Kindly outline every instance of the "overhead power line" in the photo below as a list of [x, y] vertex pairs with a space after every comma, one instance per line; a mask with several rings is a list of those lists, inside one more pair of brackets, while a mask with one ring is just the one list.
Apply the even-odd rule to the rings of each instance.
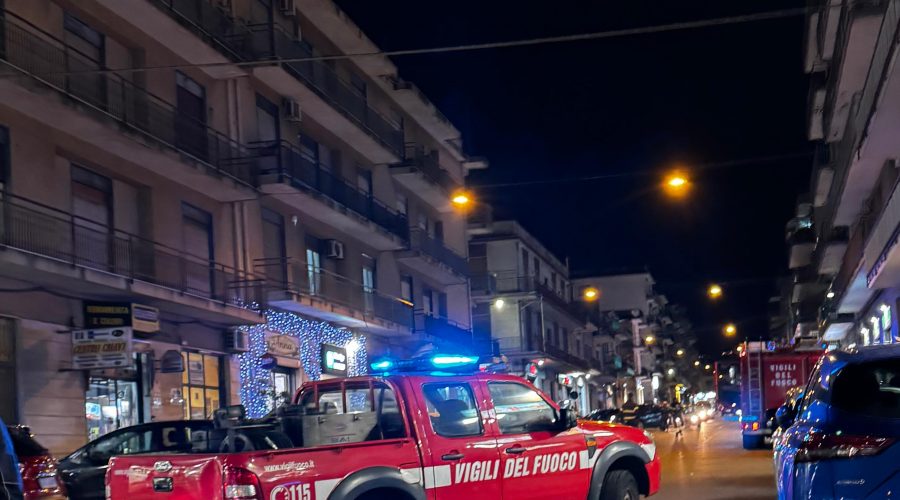
[[[646, 169], [626, 172], [620, 172], [605, 174], [600, 174], [572, 177], [507, 182], [503, 183], [477, 184], [471, 184], [471, 188], [489, 188], [516, 187], [537, 185], [592, 181], [627, 177], [646, 176], [660, 176], [660, 170], [652, 170]], [[812, 152], [798, 152], [786, 154], [740, 159], [693, 165], [688, 166], [687, 170], [692, 173], [698, 171], [732, 167], [739, 166], [763, 164], [786, 159], [801, 158], [812, 156]], [[800, 164], [805, 167], [809, 165]]]
[[567, 43], [678, 31], [785, 18], [799, 16], [811, 11], [809, 8], [792, 8], [750, 14], [657, 25], [577, 34], [523, 39], [506, 41], [456, 45], [439, 47], [366, 52], [334, 55], [326, 55], [292, 58], [276, 58], [231, 62], [215, 62], [136, 67], [113, 69], [108, 68], [52, 73], [62, 75], [118, 73], [134, 73], [161, 70], [176, 70], [192, 68], [247, 67], [263, 66], [279, 63], [294, 63], [353, 59], [371, 57], [389, 57], [449, 53]]

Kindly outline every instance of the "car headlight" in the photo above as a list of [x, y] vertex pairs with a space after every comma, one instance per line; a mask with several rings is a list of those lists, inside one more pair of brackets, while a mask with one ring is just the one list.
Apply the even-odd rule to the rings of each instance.
[[610, 422], [614, 422], [616, 419], [616, 415], [611, 415], [609, 420]]

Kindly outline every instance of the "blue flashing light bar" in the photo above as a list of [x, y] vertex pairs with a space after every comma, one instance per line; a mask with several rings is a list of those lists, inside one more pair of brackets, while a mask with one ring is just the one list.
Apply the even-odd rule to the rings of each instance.
[[442, 355], [435, 355], [430, 358], [432, 364], [438, 368], [450, 368], [468, 366], [474, 367], [479, 361], [479, 357], [475, 356], [457, 355]]
[[371, 372], [383, 374], [387, 372], [430, 372], [434, 370], [444, 371], [448, 370], [457, 372], [464, 371], [478, 372], [480, 357], [476, 356], [456, 354], [434, 354], [434, 355], [404, 360], [399, 360], [388, 358], [379, 358], [370, 363]]

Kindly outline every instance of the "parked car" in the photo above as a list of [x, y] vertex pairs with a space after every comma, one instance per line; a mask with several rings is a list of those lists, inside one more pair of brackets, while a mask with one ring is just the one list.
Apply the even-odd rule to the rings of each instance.
[[887, 498], [900, 489], [900, 477], [896, 465], [900, 460], [900, 406], [900, 345], [866, 347], [852, 352], [831, 352], [825, 355], [813, 371], [803, 397], [796, 409], [783, 405], [778, 412], [779, 424], [787, 429], [775, 441], [774, 458], [779, 499], [809, 498]]
[[45, 447], [38, 443], [27, 427], [21, 426], [6, 426], [12, 441], [14, 450], [19, 461], [19, 467], [23, 482], [25, 500], [64, 498], [64, 494], [57, 480], [57, 462]]
[[630, 408], [622, 409], [622, 419], [624, 424], [640, 428], [657, 428], [663, 430], [668, 429], [670, 415], [668, 410], [656, 405], [645, 404]]
[[621, 423], [623, 419], [621, 410], [613, 408], [615, 409], [599, 409], [593, 411], [583, 419], [587, 420], [605, 422]]
[[105, 498], [105, 483], [104, 478], [110, 457], [121, 455], [136, 455], [158, 453], [189, 453], [192, 448], [192, 433], [211, 429], [213, 425], [211, 421], [195, 420], [175, 421], [155, 422], [127, 427], [111, 432], [92, 441], [61, 460], [58, 467], [59, 475], [71, 500], [101, 500]]

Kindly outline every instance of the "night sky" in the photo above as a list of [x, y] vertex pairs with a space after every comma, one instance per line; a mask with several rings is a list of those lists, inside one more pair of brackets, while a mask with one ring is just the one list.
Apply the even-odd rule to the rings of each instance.
[[[798, 17], [576, 43], [394, 58], [404, 79], [415, 82], [462, 132], [468, 154], [488, 157], [490, 168], [468, 177], [477, 197], [493, 205], [497, 218], [515, 218], [559, 256], [570, 258], [573, 275], [648, 268], [671, 301], [684, 305], [701, 339], [700, 349], [713, 356], [729, 344], [720, 335], [721, 324], [737, 322], [742, 337], [767, 335], [766, 300], [776, 292], [775, 278], [788, 274], [784, 229], [799, 194], [809, 188], [812, 145], [804, 138], [808, 80], [802, 69], [804, 18]], [[506, 1], [338, 0], [339, 4], [384, 51], [552, 36], [699, 20], [805, 6], [803, 0], [703, 1]], [[687, 167], [695, 184], [688, 198], [678, 202], [665, 198], [658, 188], [663, 171], [678, 165]], [[503, 186], [499, 184], [623, 173], [629, 175], [589, 181]], [[792, 154], [794, 158], [700, 169], [695, 166]], [[706, 283], [722, 282], [727, 297], [713, 305], [705, 297]]]

